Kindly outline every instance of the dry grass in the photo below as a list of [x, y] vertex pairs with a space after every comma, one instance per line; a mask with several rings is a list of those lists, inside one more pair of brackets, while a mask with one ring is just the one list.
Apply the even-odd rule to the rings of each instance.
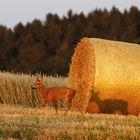
[[[20, 74], [16, 74], [7, 72], [0, 72], [0, 102], [6, 104], [17, 104], [29, 106], [35, 106], [39, 103], [40, 99], [40, 95], [37, 91], [32, 89], [32, 85], [33, 86], [35, 82], [35, 78], [37, 78], [33, 75]], [[44, 75], [43, 77], [44, 81], [44, 85], [47, 87], [60, 86], [66, 86], [67, 84], [67, 78], [61, 77], [57, 77], [48, 76]]]
[[55, 111], [51, 109], [45, 108], [39, 109], [27, 108], [19, 106], [15, 106], [1, 105], [0, 108], [0, 138], [5, 139], [9, 138], [18, 139], [23, 139], [50, 140], [56, 139], [69, 140], [69, 139], [76, 140], [74, 139], [81, 140], [93, 140], [106, 139], [110, 140], [114, 139], [123, 140], [133, 139], [138, 140], [140, 139], [140, 117], [130, 116], [121, 116], [107, 115], [93, 114], [95, 115], [86, 114], [85, 113], [83, 117], [80, 113], [74, 112], [70, 112], [65, 116], [63, 111], [59, 111], [59, 116], [55, 115]]

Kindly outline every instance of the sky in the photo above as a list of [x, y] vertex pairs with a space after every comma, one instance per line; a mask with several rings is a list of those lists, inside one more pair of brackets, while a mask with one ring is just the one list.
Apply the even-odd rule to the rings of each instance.
[[26, 22], [31, 22], [35, 19], [39, 19], [42, 21], [44, 21], [48, 13], [57, 13], [61, 18], [64, 14], [65, 16], [69, 10], [72, 9], [74, 13], [78, 13], [82, 12], [86, 14], [98, 8], [104, 9], [105, 8], [109, 10], [114, 6], [118, 8], [119, 10], [123, 12], [125, 8], [129, 10], [132, 5], [135, 6], [137, 6], [140, 10], [140, 0], [0, 0], [0, 25], [4, 25], [8, 27], [12, 28], [20, 22], [21, 22], [24, 24], [28, 23]]

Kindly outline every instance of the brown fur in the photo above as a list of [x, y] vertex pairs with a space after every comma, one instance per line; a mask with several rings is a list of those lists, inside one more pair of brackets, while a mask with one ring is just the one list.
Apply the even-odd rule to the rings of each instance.
[[99, 113], [100, 111], [100, 110], [97, 104], [93, 101], [89, 101], [88, 106], [86, 110], [87, 113]]
[[41, 102], [39, 106], [45, 105], [45, 104], [49, 103], [53, 103], [56, 110], [57, 115], [58, 114], [57, 105], [57, 101], [63, 99], [68, 103], [68, 110], [66, 112], [71, 108], [71, 103], [72, 99], [74, 96], [76, 92], [74, 92], [76, 91], [72, 89], [67, 87], [57, 87], [47, 88], [43, 85], [42, 81], [44, 80], [41, 78], [37, 77], [36, 82], [34, 86], [31, 88], [37, 89], [38, 89], [38, 90], [40, 93], [42, 97], [42, 98]]

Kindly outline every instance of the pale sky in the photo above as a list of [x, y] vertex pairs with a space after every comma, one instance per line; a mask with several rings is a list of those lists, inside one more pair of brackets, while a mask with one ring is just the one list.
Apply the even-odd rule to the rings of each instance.
[[140, 0], [0, 0], [0, 25], [5, 25], [8, 27], [13, 27], [20, 22], [21, 22], [24, 24], [28, 23], [26, 22], [31, 22], [36, 18], [42, 20], [40, 21], [44, 21], [46, 16], [49, 12], [52, 13], [57, 13], [61, 18], [64, 14], [65, 16], [69, 10], [71, 9], [75, 12], [73, 13], [78, 13], [82, 12], [86, 14], [96, 9], [97, 8], [102, 8], [100, 9], [106, 8], [109, 10], [111, 9], [113, 5], [118, 8], [122, 11], [125, 9], [129, 9], [132, 5], [135, 6], [137, 6], [140, 10]]

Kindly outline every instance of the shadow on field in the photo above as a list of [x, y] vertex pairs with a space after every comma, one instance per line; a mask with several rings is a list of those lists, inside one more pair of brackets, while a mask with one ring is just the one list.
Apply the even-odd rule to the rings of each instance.
[[[99, 113], [103, 113], [116, 114], [120, 114], [127, 115], [128, 113], [128, 102], [124, 100], [118, 99], [111, 99], [101, 100], [99, 96], [99, 93], [92, 93], [92, 98], [91, 96], [90, 102], [95, 102], [93, 103], [97, 105], [99, 109]], [[90, 111], [89, 113], [91, 113]]]

